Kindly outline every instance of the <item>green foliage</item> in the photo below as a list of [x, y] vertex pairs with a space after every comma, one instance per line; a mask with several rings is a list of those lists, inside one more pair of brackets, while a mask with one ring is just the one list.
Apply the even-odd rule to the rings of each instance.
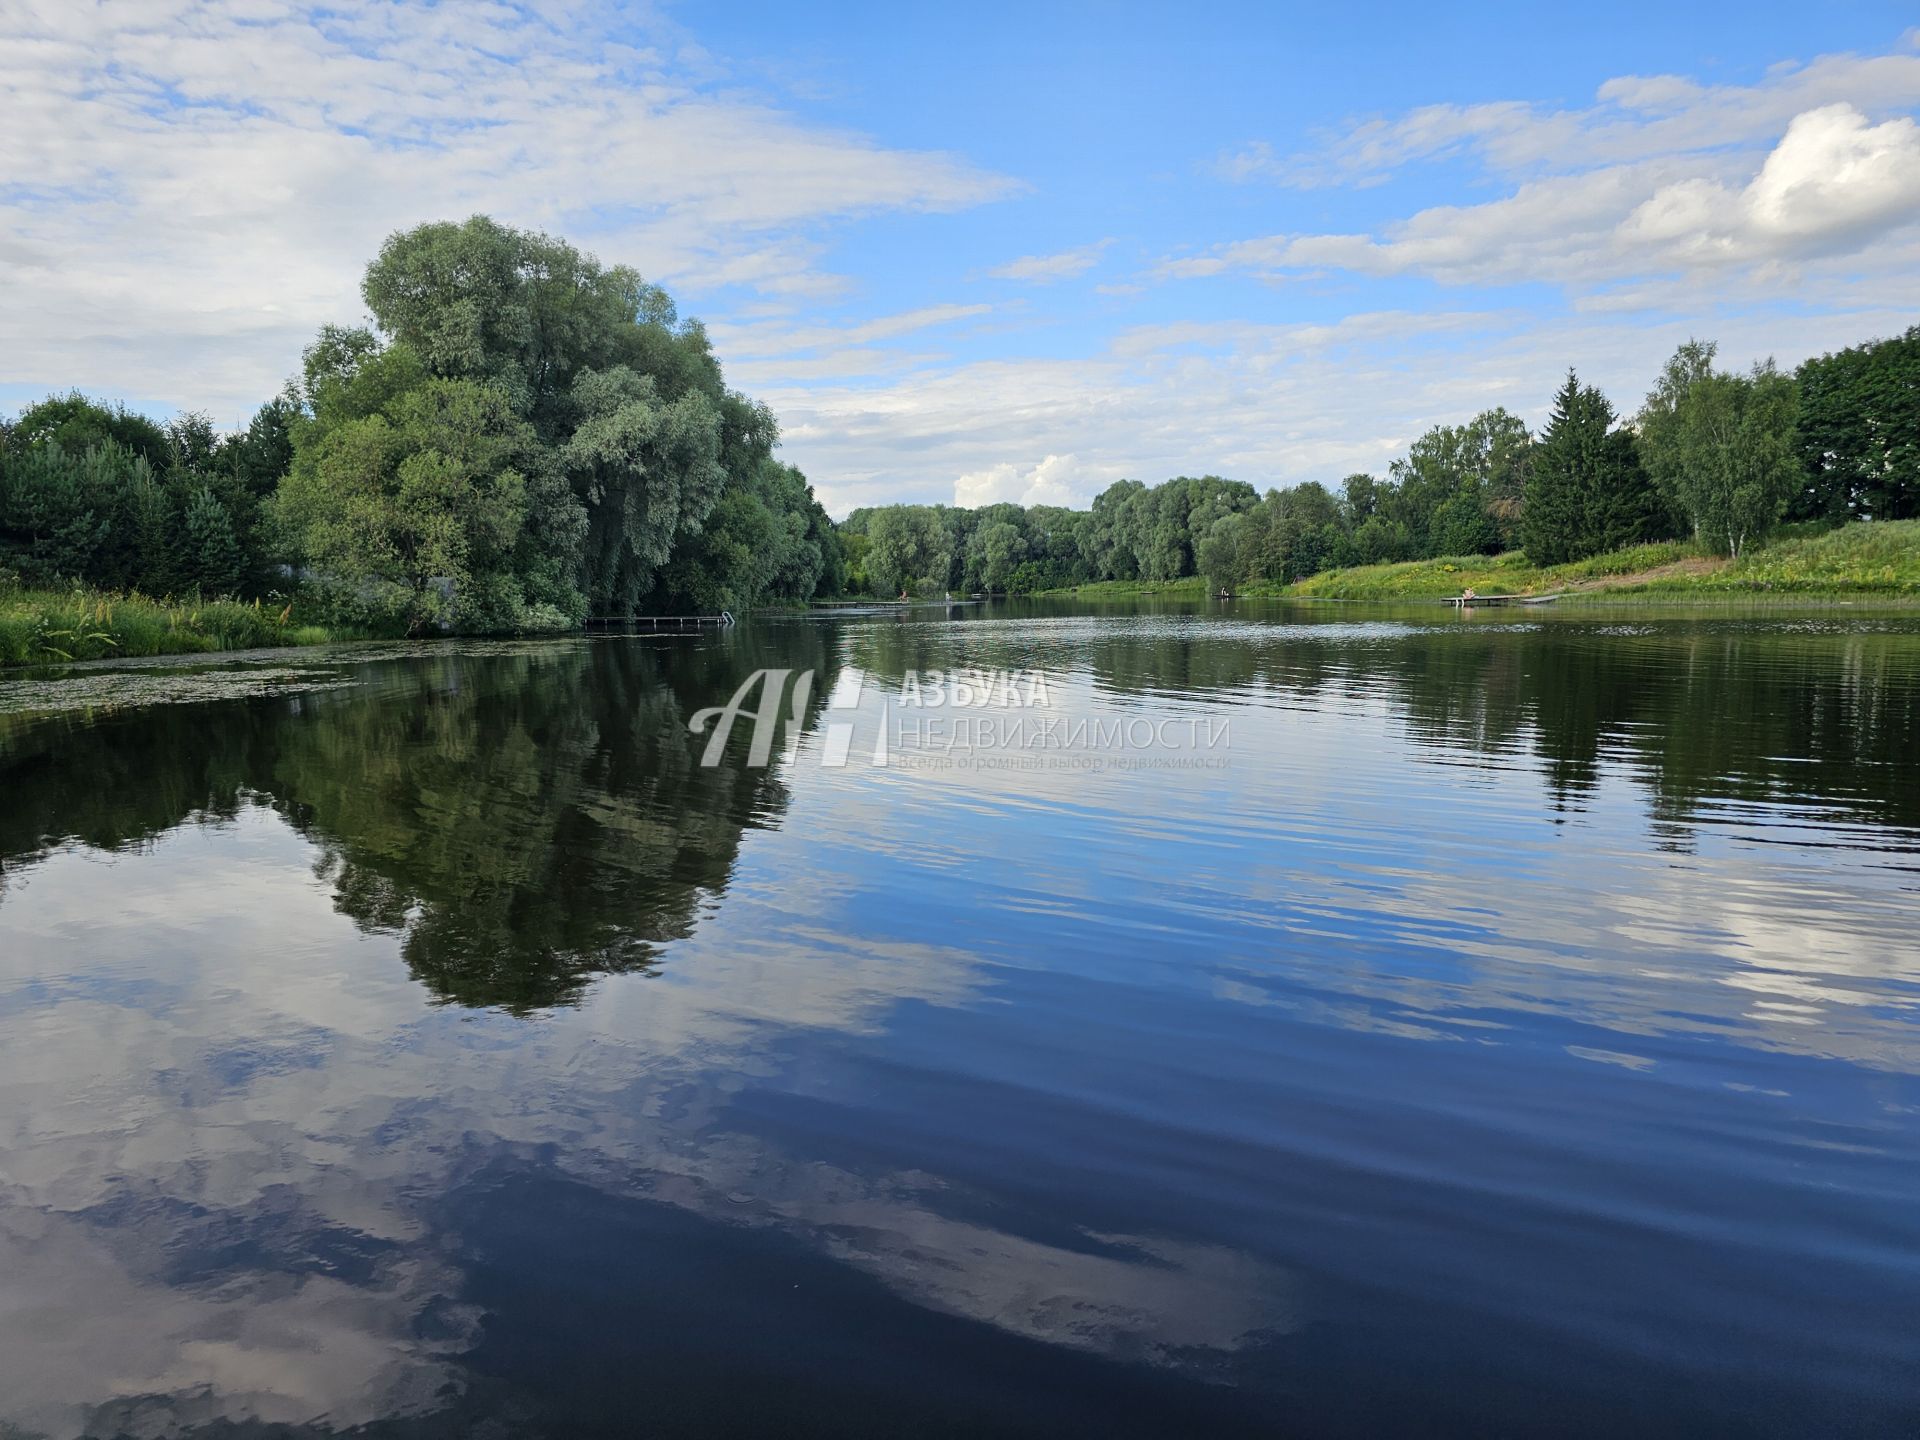
[[1493, 551], [1511, 526], [1531, 463], [1531, 441], [1522, 422], [1504, 410], [1492, 410], [1459, 427], [1440, 427], [1423, 436], [1389, 482], [1362, 475], [1349, 477], [1339, 498], [1315, 481], [1260, 495], [1250, 485], [1213, 476], [1177, 477], [1152, 488], [1131, 479], [1114, 482], [1085, 511], [1000, 504], [969, 510], [943, 506], [891, 506], [856, 511], [839, 526], [864, 589], [889, 595], [905, 591], [1029, 591], [1122, 582], [1161, 587], [1201, 574], [1215, 590], [1285, 584], [1330, 566], [1418, 557], [1443, 540], [1449, 547]]
[[1897, 337], [1873, 342], [1804, 362], [1797, 372], [1800, 396], [1798, 424], [1801, 456], [1808, 478], [1789, 511], [1796, 518], [1870, 518], [1888, 520], [1920, 517], [1920, 325]]
[[1641, 445], [1649, 470], [1673, 509], [1683, 516], [1696, 537], [1737, 557], [1748, 539], [1776, 523], [1805, 484], [1796, 428], [1798, 400], [1795, 382], [1768, 363], [1756, 366], [1748, 377], [1713, 371], [1714, 345], [1689, 340], [1670, 361], [1638, 418]]
[[1900, 521], [1853, 522], [1814, 534], [1792, 534], [1746, 548], [1736, 561], [1697, 577], [1689, 587], [1702, 590], [1800, 594], [1878, 594], [1920, 597], [1920, 519]]
[[1016, 568], [1027, 559], [1028, 540], [1016, 524], [1003, 519], [979, 528], [974, 534], [974, 547], [978, 553], [972, 563], [983, 587], [989, 591], [1005, 590]]
[[839, 590], [822, 585], [821, 593], [826, 595], [865, 594], [878, 588], [871, 579], [868, 568], [870, 537], [863, 531], [843, 527], [837, 531], [844, 559], [844, 580]]
[[1664, 527], [1664, 508], [1657, 490], [1641, 465], [1632, 434], [1613, 428], [1614, 411], [1598, 389], [1581, 385], [1571, 370], [1535, 451], [1527, 483], [1521, 538], [1529, 560], [1538, 566], [1560, 564], [1656, 538]]
[[1493, 515], [1476, 495], [1461, 493], [1449, 498], [1434, 510], [1430, 531], [1429, 544], [1436, 553], [1446, 555], [1463, 555], [1492, 553], [1499, 549], [1500, 531]]
[[668, 296], [625, 267], [606, 267], [560, 240], [475, 217], [461, 224], [428, 224], [389, 238], [362, 286], [379, 331], [325, 329], [307, 355], [302, 418], [292, 426], [293, 463], [276, 509], [288, 539], [344, 614], [397, 613], [410, 628], [506, 629], [577, 622], [588, 613], [731, 608], [808, 598], [825, 579], [841, 584], [840, 544], [801, 475], [771, 460], [778, 430], [767, 408], [726, 389], [702, 327], [680, 321]]
[[1499, 549], [1503, 533], [1498, 519], [1516, 517], [1531, 467], [1532, 442], [1523, 421], [1500, 407], [1477, 416], [1465, 426], [1437, 426], [1414, 442], [1407, 457], [1392, 465], [1393, 484], [1373, 490], [1368, 509], [1397, 523], [1406, 536], [1405, 546], [1414, 556]]
[[1377, 513], [1369, 516], [1353, 533], [1353, 546], [1357, 563], [1364, 564], [1394, 563], [1412, 557], [1416, 548], [1404, 525]]
[[211, 594], [233, 594], [239, 586], [243, 567], [243, 558], [229, 511], [208, 487], [202, 486], [195, 491], [186, 508], [183, 521], [188, 561], [198, 589]]
[[868, 551], [865, 558], [867, 574], [878, 593], [943, 591], [949, 589], [952, 564], [951, 538], [942, 514], [946, 507], [895, 506], [876, 511], [867, 522]]
[[[293, 469], [280, 489], [276, 508], [285, 530], [298, 538], [302, 559], [320, 575], [330, 614], [357, 623], [395, 622], [415, 634], [433, 625], [474, 629], [511, 628], [523, 619], [529, 603], [511, 563], [527, 506], [524, 469], [534, 449], [531, 429], [513, 414], [501, 389], [471, 381], [434, 379], [396, 392], [349, 384], [325, 403], [334, 425], [319, 421], [301, 430]], [[372, 413], [349, 416], [346, 392], [382, 402]]]
[[29, 581], [44, 584], [71, 577], [108, 585], [130, 583], [131, 558], [128, 553], [138, 499], [153, 483], [149, 462], [113, 440], [97, 442], [78, 452], [69, 451], [57, 439], [47, 439], [23, 453], [9, 455], [0, 478], [0, 563]]
[[148, 418], [130, 412], [117, 403], [110, 406], [91, 399], [76, 390], [29, 406], [7, 431], [7, 450], [16, 455], [54, 444], [72, 455], [116, 445], [147, 461], [150, 466], [164, 472], [173, 455], [166, 431]]
[[1244, 514], [1230, 514], [1217, 518], [1195, 545], [1196, 562], [1200, 573], [1212, 589], [1230, 590], [1245, 577], [1251, 568], [1250, 543], [1253, 539], [1253, 527]]
[[702, 614], [735, 611], [755, 603], [802, 604], [818, 593], [839, 594], [845, 583], [840, 543], [800, 470], [768, 460], [738, 481], [732, 480], [696, 535], [678, 547], [659, 583], [673, 610]]
[[74, 394], [29, 407], [0, 450], [0, 564], [37, 584], [73, 580], [108, 588], [137, 588], [155, 594], [262, 594], [269, 585], [269, 544], [261, 504], [277, 482], [287, 449], [286, 402], [265, 406], [245, 435], [221, 436], [204, 415], [184, 414], [165, 427]]
[[1700, 558], [1700, 548], [1690, 542], [1668, 540], [1635, 545], [1572, 562], [1544, 567], [1533, 564], [1524, 551], [1514, 550], [1495, 555], [1467, 554], [1327, 571], [1298, 583], [1289, 593], [1326, 598], [1375, 600], [1452, 598], [1471, 587], [1477, 594], [1492, 596], [1550, 592], [1605, 579], [1650, 571]]
[[306, 354], [302, 379], [231, 436], [192, 412], [163, 425], [72, 392], [34, 405], [0, 434], [0, 570], [43, 586], [70, 583], [179, 596], [262, 596], [293, 572], [321, 593], [334, 620], [370, 628], [499, 630], [567, 627], [590, 613], [735, 609], [847, 592], [1020, 592], [1104, 583], [1270, 589], [1343, 567], [1466, 560], [1523, 545], [1535, 565], [1564, 567], [1683, 530], [1738, 557], [1782, 516], [1887, 518], [1920, 514], [1920, 330], [1806, 362], [1795, 381], [1765, 365], [1742, 377], [1713, 372], [1713, 346], [1691, 342], [1673, 358], [1631, 432], [1616, 427], [1607, 399], [1569, 374], [1540, 440], [1504, 408], [1426, 431], [1383, 478], [1349, 475], [1337, 496], [1315, 482], [1267, 492], [1216, 475], [1111, 484], [1084, 512], [1056, 506], [885, 506], [830, 523], [801, 473], [772, 459], [779, 430], [767, 408], [727, 388], [702, 326], [680, 318], [666, 292], [551, 237], [478, 217], [394, 234], [368, 269], [362, 289], [375, 329], [324, 327]]
[[606, 372], [584, 372], [573, 385], [570, 400], [579, 424], [557, 451], [557, 459], [588, 515], [583, 584], [599, 613], [629, 613], [640, 603], [680, 537], [694, 535], [718, 500], [730, 477], [722, 464], [719, 414], [710, 398], [694, 391], [664, 402], [653, 378], [620, 365]]

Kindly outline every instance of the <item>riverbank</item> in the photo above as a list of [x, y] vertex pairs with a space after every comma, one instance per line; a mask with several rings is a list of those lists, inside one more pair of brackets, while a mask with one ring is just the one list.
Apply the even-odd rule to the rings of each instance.
[[[1666, 542], [1633, 547], [1565, 565], [1533, 566], [1518, 550], [1497, 556], [1451, 557], [1326, 571], [1290, 585], [1259, 584], [1236, 586], [1235, 596], [1395, 601], [1449, 598], [1469, 588], [1482, 595], [1562, 594], [1566, 597], [1641, 595], [1707, 600], [1767, 595], [1821, 597], [1879, 596], [1920, 601], [1920, 521], [1854, 524], [1814, 534], [1789, 531], [1731, 561], [1690, 542]], [[1201, 576], [1172, 581], [1107, 581], [1049, 593], [1092, 599], [1149, 596], [1196, 599], [1211, 593]]]
[[291, 606], [271, 607], [258, 602], [156, 600], [136, 594], [116, 594], [80, 589], [57, 591], [14, 588], [0, 591], [0, 665], [44, 664], [93, 659], [203, 653], [279, 646], [324, 644], [341, 637], [318, 625], [299, 623]]

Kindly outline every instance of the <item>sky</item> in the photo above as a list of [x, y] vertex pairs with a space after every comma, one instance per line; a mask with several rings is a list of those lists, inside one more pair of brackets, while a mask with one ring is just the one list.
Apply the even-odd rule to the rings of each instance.
[[0, 410], [73, 387], [159, 415], [194, 409], [235, 427], [285, 383], [320, 325], [363, 321], [359, 276], [387, 234], [478, 212], [564, 236], [609, 263], [631, 263], [707, 325], [731, 384], [771, 403], [783, 426], [783, 457], [805, 469], [830, 512], [890, 501], [1084, 503], [1115, 479], [1220, 473], [1266, 488], [1384, 469], [1423, 430], [1502, 404], [1537, 425], [1569, 366], [1633, 412], [1667, 354], [1689, 336], [1717, 340], [1724, 364], [1798, 360], [1920, 322], [1920, 30], [1911, 3], [1461, 4], [894, 4], [292, 3], [288, 0], [0, 0]]

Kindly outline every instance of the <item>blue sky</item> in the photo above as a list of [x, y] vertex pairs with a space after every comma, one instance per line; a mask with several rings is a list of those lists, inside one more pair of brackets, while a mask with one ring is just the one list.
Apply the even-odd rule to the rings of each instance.
[[478, 210], [554, 231], [662, 282], [709, 325], [733, 383], [774, 403], [794, 459], [836, 512], [884, 499], [1083, 502], [1114, 478], [1212, 472], [1278, 486], [1384, 467], [1422, 429], [1501, 403], [1535, 421], [1567, 365], [1578, 365], [1630, 412], [1673, 344], [1693, 333], [1719, 339], [1726, 362], [1799, 358], [1920, 319], [1920, 40], [1910, 8], [1891, 4], [1336, 7], [1091, 5], [608, 7], [589, 3], [305, 6], [278, 0], [123, 0], [111, 7], [0, 2], [0, 126], [21, 140], [0, 155], [0, 404], [75, 385], [158, 412], [197, 407], [232, 425], [280, 385], [319, 323], [359, 319], [358, 271], [391, 229]]

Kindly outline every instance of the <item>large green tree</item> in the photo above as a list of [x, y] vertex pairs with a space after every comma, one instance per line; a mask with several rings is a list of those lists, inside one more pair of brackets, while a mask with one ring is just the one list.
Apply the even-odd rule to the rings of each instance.
[[1532, 454], [1532, 440], [1523, 421], [1501, 407], [1481, 413], [1464, 425], [1434, 427], [1415, 441], [1404, 459], [1392, 463], [1392, 484], [1372, 490], [1373, 507], [1404, 528], [1413, 552], [1425, 556], [1491, 553], [1514, 538]]
[[878, 592], [890, 594], [896, 591], [946, 589], [951, 562], [949, 534], [936, 506], [889, 506], [873, 512], [867, 524], [869, 546], [866, 558], [867, 572]]
[[1899, 336], [1876, 341], [1803, 362], [1797, 373], [1799, 384], [1798, 432], [1807, 481], [1791, 506], [1793, 517], [1900, 519], [1920, 516], [1920, 325]]
[[[626, 266], [606, 266], [561, 240], [478, 218], [421, 226], [391, 237], [368, 269], [362, 292], [377, 326], [371, 331], [327, 330], [309, 353], [303, 415], [293, 427], [294, 475], [280, 509], [290, 540], [333, 593], [401, 597], [408, 626], [448, 619], [440, 580], [455, 580], [452, 623], [465, 627], [516, 627], [652, 609], [743, 607], [820, 581], [838, 548], [803, 478], [796, 486], [772, 460], [778, 429], [768, 409], [727, 389], [703, 327], [679, 318], [669, 297]], [[402, 423], [427, 411], [458, 415], [479, 428], [447, 476], [456, 517], [430, 539], [400, 468], [415, 476], [428, 464], [406, 447], [417, 442], [444, 456], [451, 438]], [[357, 527], [329, 517], [328, 491], [344, 485], [341, 511], [363, 517]], [[366, 519], [375, 495], [387, 510], [379, 524]], [[423, 577], [417, 561], [447, 567]]]
[[1797, 430], [1798, 393], [1794, 380], [1766, 362], [1742, 377], [1714, 370], [1714, 345], [1690, 340], [1670, 359], [1637, 420], [1640, 444], [1648, 471], [1697, 538], [1737, 557], [1750, 539], [1777, 522], [1805, 483]]
[[1597, 388], [1582, 385], [1570, 370], [1533, 455], [1520, 533], [1529, 560], [1538, 565], [1565, 563], [1655, 537], [1663, 527], [1663, 507], [1658, 493], [1640, 461], [1632, 433], [1615, 427], [1613, 407]]
[[768, 460], [748, 476], [729, 479], [726, 490], [695, 535], [678, 546], [658, 584], [675, 611], [706, 614], [737, 610], [763, 600], [786, 604], [805, 602], [817, 593], [840, 594], [845, 587], [845, 563], [839, 538], [799, 469]]
[[[380, 385], [359, 384], [360, 394], [380, 401], [359, 414], [341, 414], [342, 399], [321, 399], [316, 406], [334, 422], [309, 431], [278, 494], [278, 514], [338, 612], [377, 621], [398, 620], [412, 634], [434, 627], [486, 630], [524, 626], [546, 618], [535, 611], [514, 561], [528, 506], [527, 470], [541, 462], [532, 431], [497, 384], [430, 377], [382, 395]], [[381, 351], [371, 365], [388, 371], [413, 372], [418, 360], [402, 346]], [[309, 386], [324, 395], [326, 378], [315, 376]]]

